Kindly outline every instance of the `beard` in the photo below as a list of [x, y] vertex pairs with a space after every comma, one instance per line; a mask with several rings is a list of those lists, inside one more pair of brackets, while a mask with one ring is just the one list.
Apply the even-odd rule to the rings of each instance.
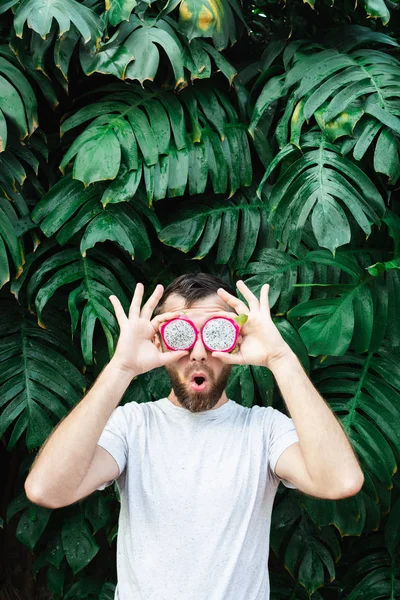
[[200, 370], [198, 365], [188, 367], [182, 376], [189, 382], [192, 373], [201, 370], [207, 375], [207, 379], [209, 390], [206, 392], [195, 392], [189, 388], [189, 384], [185, 384], [181, 379], [175, 366], [166, 366], [171, 381], [171, 385], [177, 399], [183, 408], [185, 408], [191, 412], [196, 413], [212, 409], [218, 402], [222, 394], [226, 387], [232, 367], [231, 365], [224, 365], [222, 371], [217, 379], [216, 379], [212, 370], [207, 365], [202, 365]]

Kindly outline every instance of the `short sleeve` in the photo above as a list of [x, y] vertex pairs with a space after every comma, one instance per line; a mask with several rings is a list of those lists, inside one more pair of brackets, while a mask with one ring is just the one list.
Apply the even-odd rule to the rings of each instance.
[[[127, 417], [125, 407], [118, 407], [113, 412], [108, 420], [106, 425], [97, 443], [100, 446], [106, 450], [115, 460], [119, 468], [119, 475], [121, 475], [125, 468], [128, 454], [127, 429]], [[114, 482], [110, 481], [97, 488], [101, 490]]]
[[295, 489], [294, 485], [288, 481], [279, 478], [275, 472], [276, 463], [283, 452], [290, 446], [298, 442], [299, 440], [294, 424], [293, 420], [277, 410], [271, 408], [269, 433], [267, 441], [268, 460], [270, 469], [273, 475], [287, 487], [290, 488]]

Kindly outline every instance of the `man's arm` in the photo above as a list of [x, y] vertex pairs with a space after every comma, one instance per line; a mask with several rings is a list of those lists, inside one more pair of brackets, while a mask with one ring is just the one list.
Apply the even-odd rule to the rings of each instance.
[[121, 368], [111, 360], [102, 372], [91, 389], [84, 398], [55, 429], [39, 453], [25, 483], [25, 490], [28, 497], [32, 502], [51, 508], [56, 508], [70, 504], [91, 493], [101, 485], [116, 478], [119, 473], [118, 465], [111, 455], [101, 447], [97, 447], [97, 442], [112, 412], [119, 403], [133, 376], [130, 372]]
[[106, 424], [113, 411], [119, 403], [131, 380], [137, 375], [174, 362], [187, 355], [187, 351], [164, 352], [159, 351], [153, 341], [161, 323], [172, 316], [166, 312], [150, 320], [163, 292], [163, 287], [159, 284], [142, 308], [143, 284], [137, 284], [128, 317], [116, 296], [110, 296], [120, 328], [120, 335], [114, 357], [102, 372], [91, 389], [84, 398], [56, 428], [40, 451], [25, 482], [25, 490], [28, 497], [32, 502], [51, 508], [56, 508], [70, 504], [89, 494], [102, 485], [116, 478], [119, 474], [119, 468], [113, 457], [97, 443]]
[[222, 289], [218, 289], [218, 295], [240, 314], [248, 314], [248, 318], [241, 331], [242, 340], [239, 350], [236, 354], [213, 352], [212, 356], [216, 357], [226, 364], [243, 364], [267, 367], [273, 372], [294, 422], [300, 443], [288, 447], [279, 458], [274, 470], [278, 476], [289, 481], [305, 493], [322, 498], [342, 498], [356, 494], [362, 487], [364, 476], [347, 437], [335, 416], [311, 383], [295, 355], [282, 337], [271, 317], [268, 300], [269, 284], [262, 286], [259, 300], [242, 281], [237, 281], [237, 287], [249, 305]]
[[336, 417], [308, 378], [295, 354], [289, 348], [286, 353], [272, 362], [269, 366], [274, 375], [293, 421], [299, 438], [299, 443], [288, 447], [280, 456], [275, 467], [275, 472], [278, 477], [289, 481], [306, 494], [327, 499], [338, 499], [354, 495], [362, 488], [364, 477], [348, 438]]

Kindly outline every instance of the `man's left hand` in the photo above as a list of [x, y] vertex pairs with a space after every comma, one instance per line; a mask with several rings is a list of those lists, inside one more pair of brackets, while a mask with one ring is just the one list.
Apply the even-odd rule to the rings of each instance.
[[273, 364], [286, 356], [294, 355], [288, 344], [283, 339], [279, 331], [272, 320], [268, 301], [269, 285], [265, 284], [261, 287], [260, 300], [253, 294], [243, 281], [239, 280], [236, 286], [247, 302], [248, 306], [241, 300], [222, 289], [218, 290], [219, 297], [232, 307], [239, 314], [248, 314], [248, 319], [241, 329], [239, 347], [237, 352], [230, 353], [222, 352], [212, 352], [212, 356], [217, 358], [226, 364], [231, 364], [261, 366], [272, 368]]

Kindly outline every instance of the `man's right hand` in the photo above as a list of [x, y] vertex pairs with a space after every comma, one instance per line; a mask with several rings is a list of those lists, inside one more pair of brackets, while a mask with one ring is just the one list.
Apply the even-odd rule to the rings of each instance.
[[159, 284], [141, 309], [141, 305], [144, 291], [144, 284], [138, 283], [136, 287], [127, 317], [119, 299], [115, 296], [110, 296], [109, 298], [113, 306], [120, 329], [120, 335], [112, 362], [120, 368], [129, 372], [134, 376], [147, 372], [155, 368], [167, 365], [177, 361], [188, 354], [188, 351], [160, 351], [153, 342], [154, 338], [163, 322], [175, 317], [176, 313], [162, 313], [151, 320], [153, 312], [163, 294], [163, 286]]

